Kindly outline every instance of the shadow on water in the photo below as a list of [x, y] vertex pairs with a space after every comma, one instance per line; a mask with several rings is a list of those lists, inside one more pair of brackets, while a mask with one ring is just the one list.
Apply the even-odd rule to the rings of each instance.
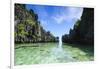
[[80, 50], [84, 51], [87, 55], [88, 56], [94, 56], [94, 46], [92, 45], [85, 45], [79, 44], [75, 44], [63, 43], [65, 45], [71, 46], [71, 47], [80, 49]]
[[94, 47], [90, 45], [85, 45], [73, 44], [63, 43], [59, 41], [59, 43], [40, 43], [24, 44], [15, 44], [15, 65], [31, 64], [40, 64], [44, 63], [42, 64], [47, 63], [63, 63], [70, 62], [85, 61], [90, 61], [92, 60], [93, 62], [94, 58]]

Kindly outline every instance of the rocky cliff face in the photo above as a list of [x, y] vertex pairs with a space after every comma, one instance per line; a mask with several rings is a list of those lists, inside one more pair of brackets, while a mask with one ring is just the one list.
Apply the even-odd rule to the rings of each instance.
[[63, 42], [73, 43], [77, 43], [88, 44], [92, 44], [93, 46], [94, 42], [94, 9], [92, 8], [84, 8], [83, 11], [83, 13], [81, 17], [81, 20], [78, 20], [74, 26], [74, 28], [70, 30], [70, 33], [68, 34], [63, 36], [62, 38]]
[[56, 39], [57, 38], [53, 36], [50, 32], [46, 32], [43, 28], [38, 20], [38, 15], [34, 13], [34, 11], [33, 10], [29, 10], [29, 11], [26, 9], [25, 4], [15, 4], [15, 29], [14, 33], [15, 43], [24, 43], [29, 42], [27, 43], [32, 42], [42, 42], [55, 41], [59, 41]]

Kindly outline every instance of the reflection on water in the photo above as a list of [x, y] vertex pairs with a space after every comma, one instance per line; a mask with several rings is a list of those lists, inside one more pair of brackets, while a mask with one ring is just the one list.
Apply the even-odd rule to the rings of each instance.
[[59, 48], [62, 48], [62, 37], [59, 37]]
[[63, 51], [62, 44], [62, 37], [60, 35], [59, 40], [58, 50], [62, 52]]
[[[86, 52], [80, 49], [81, 48], [73, 47], [67, 44], [63, 44], [61, 41], [61, 37], [59, 40], [59, 43], [42, 43], [26, 44], [19, 44], [15, 46], [19, 48], [16, 48], [15, 51], [15, 63], [16, 65], [27, 64], [39, 64], [44, 63], [42, 64], [49, 63], [64, 63], [68, 62], [81, 61], [88, 61], [93, 60], [93, 56], [94, 57], [92, 54], [94, 53], [89, 49], [91, 48], [84, 48], [89, 51], [86, 51]], [[25, 47], [20, 47], [20, 46], [24, 46]]]
[[70, 55], [71, 54], [66, 51], [64, 51], [63, 47], [64, 45], [62, 43], [62, 39], [63, 38], [59, 37], [59, 42], [55, 48], [55, 46], [53, 47], [51, 53], [53, 54], [51, 55], [55, 57], [56, 55], [56, 60], [62, 62], [77, 61]]

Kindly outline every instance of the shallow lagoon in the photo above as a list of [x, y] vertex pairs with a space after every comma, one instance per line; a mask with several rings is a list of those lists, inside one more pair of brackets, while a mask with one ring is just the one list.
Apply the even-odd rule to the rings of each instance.
[[32, 44], [15, 44], [15, 65], [24, 65], [39, 64], [43, 64], [58, 63], [62, 63], [73, 62], [92, 61], [94, 60], [94, 54], [93, 49], [89, 48], [91, 47], [85, 46], [84, 45], [80, 47], [80, 45], [72, 44], [62, 44], [62, 46], [58, 44], [60, 43], [32, 43], [34, 44], [30, 43]]

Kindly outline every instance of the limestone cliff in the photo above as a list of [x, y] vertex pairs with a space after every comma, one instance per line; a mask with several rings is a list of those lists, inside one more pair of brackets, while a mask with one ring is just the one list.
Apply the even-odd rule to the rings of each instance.
[[15, 22], [14, 25], [15, 23], [14, 29], [14, 33], [15, 43], [26, 43], [27, 41], [27, 43], [31, 42], [29, 43], [34, 42], [46, 42], [51, 41], [49, 42], [53, 41], [51, 42], [55, 41], [53, 42], [57, 41], [56, 37], [55, 37], [49, 32], [45, 31], [41, 25], [40, 21], [38, 21], [38, 16], [39, 15], [35, 14], [34, 10], [30, 9], [32, 10], [28, 10], [27, 11], [26, 6], [25, 4], [15, 4], [15, 13], [14, 17], [15, 15], [14, 22]]
[[81, 17], [81, 20], [78, 20], [74, 26], [74, 28], [70, 30], [70, 33], [65, 35], [63, 35], [62, 40], [64, 41], [62, 42], [69, 43], [75, 43], [88, 44], [92, 44], [93, 46], [94, 42], [94, 9], [92, 8], [84, 8], [83, 11], [83, 13]]

